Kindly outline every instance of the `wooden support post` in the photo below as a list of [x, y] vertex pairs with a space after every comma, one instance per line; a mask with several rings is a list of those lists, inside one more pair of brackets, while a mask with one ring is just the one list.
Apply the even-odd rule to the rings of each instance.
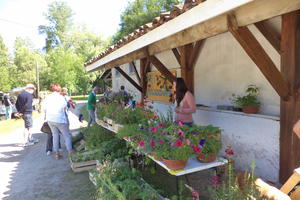
[[138, 81], [141, 86], [141, 79], [137, 70], [136, 66], [134, 62], [131, 62], [133, 66], [134, 71], [136, 75]]
[[115, 69], [121, 73], [123, 77], [127, 79], [135, 88], [142, 92], [143, 91], [141, 87], [128, 75], [119, 67], [115, 67]]
[[228, 15], [228, 28], [237, 41], [238, 41], [245, 51], [257, 66], [263, 74], [279, 95], [282, 99], [287, 101], [289, 98], [290, 92], [288, 83], [271, 59], [257, 40], [247, 27], [238, 27], [236, 20], [234, 15]]
[[140, 60], [140, 67], [141, 85], [142, 89], [141, 102], [144, 102], [144, 99], [146, 95], [147, 91], [147, 74], [149, 70], [149, 66], [150, 64], [147, 58], [144, 58]]
[[277, 33], [276, 30], [265, 21], [263, 21], [255, 23], [255, 25], [258, 29], [270, 43], [277, 51], [280, 55], [281, 54], [281, 50], [280, 43], [281, 38], [280, 33]]
[[300, 86], [300, 17], [300, 10], [286, 14], [285, 13], [282, 17], [281, 52], [282, 50], [281, 59], [281, 71], [284, 77], [290, 83], [291, 91], [291, 95], [294, 97], [285, 102], [281, 98], [280, 117], [280, 181], [281, 183], [285, 182], [292, 173], [294, 169], [300, 166], [300, 141], [297, 137], [292, 131], [293, 124], [300, 118], [300, 102], [297, 96], [297, 92]]
[[161, 63], [159, 59], [158, 59], [154, 56], [149, 56], [149, 59], [152, 64], [156, 67], [158, 71], [164, 75], [168, 80], [169, 81], [172, 83], [176, 80], [176, 77], [165, 67], [163, 63]]
[[180, 61], [181, 68], [181, 77], [184, 79], [188, 89], [193, 93], [194, 93], [194, 66], [192, 66], [190, 65], [192, 57], [191, 56], [193, 53], [194, 49], [194, 45], [192, 43], [181, 47], [180, 46], [181, 62]]

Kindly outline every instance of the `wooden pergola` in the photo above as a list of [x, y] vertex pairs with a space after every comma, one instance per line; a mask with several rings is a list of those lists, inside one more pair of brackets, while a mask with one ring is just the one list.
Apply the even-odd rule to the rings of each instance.
[[[93, 71], [103, 69], [115, 68], [131, 83], [142, 93], [142, 98], [146, 93], [147, 84], [146, 75], [150, 68], [150, 63], [170, 81], [174, 81], [176, 77], [164, 65], [155, 55], [166, 50], [171, 50], [176, 58], [181, 67], [181, 73], [191, 91], [194, 91], [194, 68], [206, 38], [211, 37], [226, 32], [230, 32], [253, 61], [280, 97], [281, 98], [280, 113], [280, 182], [285, 182], [292, 173], [294, 169], [300, 166], [300, 141], [292, 131], [293, 124], [300, 118], [300, 77], [300, 57], [300, 0], [237, 0], [233, 1], [229, 0], [200, 0], [196, 1], [186, 1], [184, 5], [172, 8], [171, 12], [162, 14], [156, 21], [159, 26], [154, 23], [143, 26], [132, 34], [124, 38], [115, 46], [108, 49], [108, 50], [86, 64], [87, 71]], [[247, 26], [253, 23], [264, 36], [277, 51], [281, 58], [281, 66], [279, 71], [272, 60], [255, 37], [250, 31]], [[136, 82], [122, 70], [119, 66], [135, 60], [140, 60], [140, 75], [134, 66], [138, 82]], [[281, 33], [278, 33], [264, 21], [277, 16], [282, 16]]]

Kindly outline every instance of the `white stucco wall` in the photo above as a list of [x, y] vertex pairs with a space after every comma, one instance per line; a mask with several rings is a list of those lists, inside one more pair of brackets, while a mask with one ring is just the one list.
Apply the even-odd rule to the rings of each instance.
[[[242, 170], [249, 170], [253, 160], [256, 164], [256, 174], [265, 179], [274, 182], [278, 182], [279, 166], [279, 134], [280, 128], [279, 121], [280, 107], [280, 98], [269, 83], [232, 35], [228, 33], [225, 33], [214, 37], [206, 39], [205, 43], [195, 67], [195, 93], [196, 103], [205, 105], [211, 108], [199, 108], [193, 117], [196, 124], [205, 125], [211, 124], [219, 127], [223, 130], [222, 135], [223, 151], [227, 144], [231, 144], [235, 153], [235, 160], [237, 169]], [[241, 113], [228, 111], [218, 111], [215, 109], [217, 105], [231, 105], [230, 98], [233, 93], [242, 95], [249, 84], [256, 84], [260, 89], [260, 94], [259, 99], [262, 104], [260, 112], [261, 115], [249, 115]], [[280, 56], [259, 31], [253, 26], [249, 26], [250, 29], [276, 65], [279, 69], [280, 63]], [[180, 67], [171, 51], [167, 51], [156, 55], [168, 69], [179, 69]], [[129, 90], [139, 92], [127, 81], [122, 76], [116, 77], [113, 69], [113, 87], [116, 92], [122, 84]], [[160, 112], [165, 113], [173, 105], [165, 103], [154, 102], [154, 107]], [[280, 31], [280, 18], [278, 17], [269, 21]], [[127, 73], [129, 67], [123, 66]], [[152, 65], [151, 71], [157, 71]], [[180, 78], [180, 70], [178, 70], [178, 75]], [[139, 67], [139, 61], [135, 62]], [[131, 76], [135, 78], [134, 72]]]

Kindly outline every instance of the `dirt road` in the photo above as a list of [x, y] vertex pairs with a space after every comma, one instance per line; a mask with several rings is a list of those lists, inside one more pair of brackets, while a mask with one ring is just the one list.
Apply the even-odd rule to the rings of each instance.
[[[43, 117], [42, 117], [34, 121], [34, 137], [38, 138], [41, 141], [33, 146], [24, 148], [20, 146], [22, 135], [22, 130], [16, 130], [15, 132], [0, 136], [0, 199], [5, 200], [88, 200], [93, 199], [94, 191], [94, 187], [88, 179], [88, 174], [85, 172], [77, 174], [74, 174], [71, 170], [66, 150], [63, 144], [63, 159], [59, 160], [56, 160], [53, 155], [47, 156], [45, 150], [47, 136], [45, 133], [41, 133], [39, 130], [43, 122]], [[75, 114], [78, 114], [79, 107], [84, 106], [78, 104], [77, 109], [74, 111], [70, 121], [72, 129], [78, 128], [80, 124]]]

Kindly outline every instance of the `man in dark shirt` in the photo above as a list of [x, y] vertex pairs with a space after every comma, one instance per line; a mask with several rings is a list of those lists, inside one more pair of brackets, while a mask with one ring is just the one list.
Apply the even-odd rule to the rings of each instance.
[[32, 137], [31, 128], [32, 130], [33, 122], [32, 116], [33, 106], [32, 107], [33, 99], [33, 94], [35, 90], [35, 88], [33, 84], [27, 84], [25, 90], [19, 94], [17, 99], [16, 106], [17, 111], [22, 114], [22, 119], [23, 117], [25, 127], [24, 134], [24, 146], [28, 146], [32, 145], [36, 142], [38, 142], [38, 140]]

